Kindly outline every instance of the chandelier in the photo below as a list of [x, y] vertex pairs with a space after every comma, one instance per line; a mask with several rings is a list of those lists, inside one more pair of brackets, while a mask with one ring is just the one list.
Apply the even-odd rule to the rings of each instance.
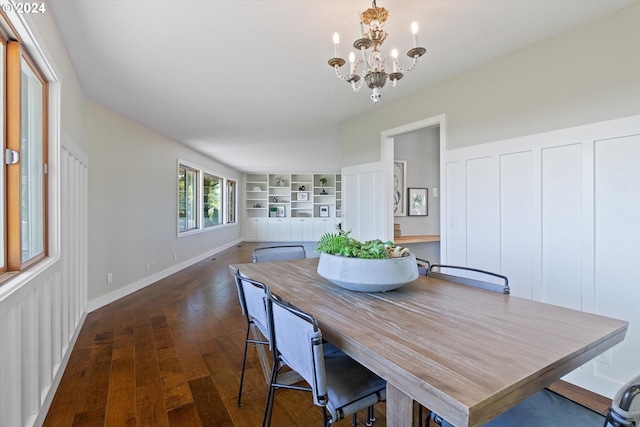
[[[413, 61], [409, 68], [405, 69], [399, 66], [397, 49], [393, 49], [390, 55], [383, 58], [379, 50], [386, 39], [388, 34], [382, 29], [390, 13], [384, 8], [376, 6], [376, 0], [373, 0], [372, 7], [360, 14], [360, 38], [353, 43], [353, 47], [361, 52], [361, 57], [356, 61], [354, 52], [349, 53], [350, 70], [348, 75], [344, 76], [340, 73], [340, 68], [345, 64], [345, 60], [339, 56], [339, 36], [336, 32], [333, 37], [334, 47], [334, 57], [328, 61], [329, 65], [335, 68], [336, 76], [350, 84], [354, 92], [358, 92], [364, 80], [372, 91], [370, 98], [376, 105], [381, 97], [380, 89], [385, 86], [387, 79], [391, 81], [392, 87], [396, 86], [397, 81], [401, 79], [405, 73], [411, 72], [415, 67], [419, 57], [425, 53], [426, 49], [418, 46], [417, 35], [418, 27], [416, 22], [412, 23], [411, 27], [413, 35], [413, 47], [406, 53]], [[388, 73], [389, 69], [387, 63], [390, 59], [392, 73]], [[365, 23], [369, 30], [365, 33]]]

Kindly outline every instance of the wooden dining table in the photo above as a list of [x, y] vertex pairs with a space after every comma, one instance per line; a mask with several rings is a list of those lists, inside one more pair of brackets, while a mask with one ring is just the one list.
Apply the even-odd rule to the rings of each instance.
[[414, 400], [457, 426], [474, 426], [481, 425], [622, 341], [627, 331], [628, 322], [508, 295], [494, 293], [424, 276], [395, 290], [381, 293], [369, 293], [346, 290], [322, 278], [316, 273], [318, 258], [300, 260], [234, 265], [245, 275], [266, 284], [274, 294], [316, 317], [324, 338], [387, 381], [387, 427], [408, 427], [413, 425]]

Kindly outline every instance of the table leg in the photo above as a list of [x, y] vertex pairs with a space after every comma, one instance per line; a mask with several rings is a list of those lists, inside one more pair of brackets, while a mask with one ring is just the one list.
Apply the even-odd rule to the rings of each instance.
[[[255, 345], [266, 383], [269, 384], [270, 379], [271, 375], [271, 365], [269, 359], [267, 355], [268, 347], [264, 345]], [[253, 324], [250, 325], [250, 330], [253, 340], [262, 340], [264, 339], [259, 329]]]
[[[272, 364], [268, 356], [268, 346], [264, 345], [257, 345], [255, 346], [264, 376], [266, 384], [269, 384], [271, 377]], [[279, 375], [279, 382], [285, 384], [293, 384], [302, 381], [302, 377], [295, 371], [288, 371], [290, 372], [285, 372]], [[256, 340], [264, 340], [260, 331], [253, 323], [250, 328], [252, 338]]]
[[386, 392], [387, 390], [386, 403], [386, 423], [387, 427], [412, 427], [413, 423], [413, 399], [408, 396], [403, 392], [391, 384], [387, 382]]

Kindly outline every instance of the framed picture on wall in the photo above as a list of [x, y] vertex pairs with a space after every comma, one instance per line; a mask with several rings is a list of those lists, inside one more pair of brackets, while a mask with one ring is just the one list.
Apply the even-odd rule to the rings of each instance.
[[408, 216], [427, 216], [428, 214], [427, 198], [428, 190], [427, 188], [408, 188]]
[[319, 216], [322, 217], [329, 217], [329, 206], [327, 205], [320, 205], [319, 208]]
[[401, 160], [394, 160], [393, 175], [393, 204], [394, 216], [406, 216], [406, 196], [407, 166], [407, 161]]

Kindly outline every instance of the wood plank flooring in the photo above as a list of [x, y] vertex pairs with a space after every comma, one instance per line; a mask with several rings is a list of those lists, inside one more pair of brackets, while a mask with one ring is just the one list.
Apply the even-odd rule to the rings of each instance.
[[[234, 283], [228, 269], [229, 264], [251, 261], [251, 254], [256, 244], [243, 243], [88, 314], [81, 331], [43, 426], [126, 426], [147, 427], [179, 426], [260, 427], [267, 389], [255, 349], [249, 348], [243, 395], [243, 407], [236, 406], [246, 322], [241, 313]], [[278, 390], [271, 424], [275, 427], [321, 426], [321, 410], [313, 404], [310, 394], [292, 390]], [[385, 407], [384, 403], [375, 405], [378, 427], [385, 427]], [[364, 425], [365, 411], [360, 414], [358, 425]], [[335, 426], [350, 426], [350, 420], [343, 420]]]
[[[251, 261], [251, 254], [256, 244], [244, 243], [186, 269], [91, 313], [87, 316], [43, 426], [178, 426], [255, 427], [261, 424], [267, 386], [263, 377], [255, 349], [249, 348], [242, 407], [236, 406], [246, 322], [240, 311], [236, 289], [228, 269], [228, 264]], [[310, 394], [292, 390], [278, 390], [273, 415], [273, 426], [291, 427], [321, 425], [322, 419], [321, 410], [313, 404]], [[384, 427], [384, 404], [377, 404], [377, 427]], [[336, 426], [347, 426], [351, 423], [344, 419]], [[360, 415], [359, 425], [364, 425], [365, 412]]]

